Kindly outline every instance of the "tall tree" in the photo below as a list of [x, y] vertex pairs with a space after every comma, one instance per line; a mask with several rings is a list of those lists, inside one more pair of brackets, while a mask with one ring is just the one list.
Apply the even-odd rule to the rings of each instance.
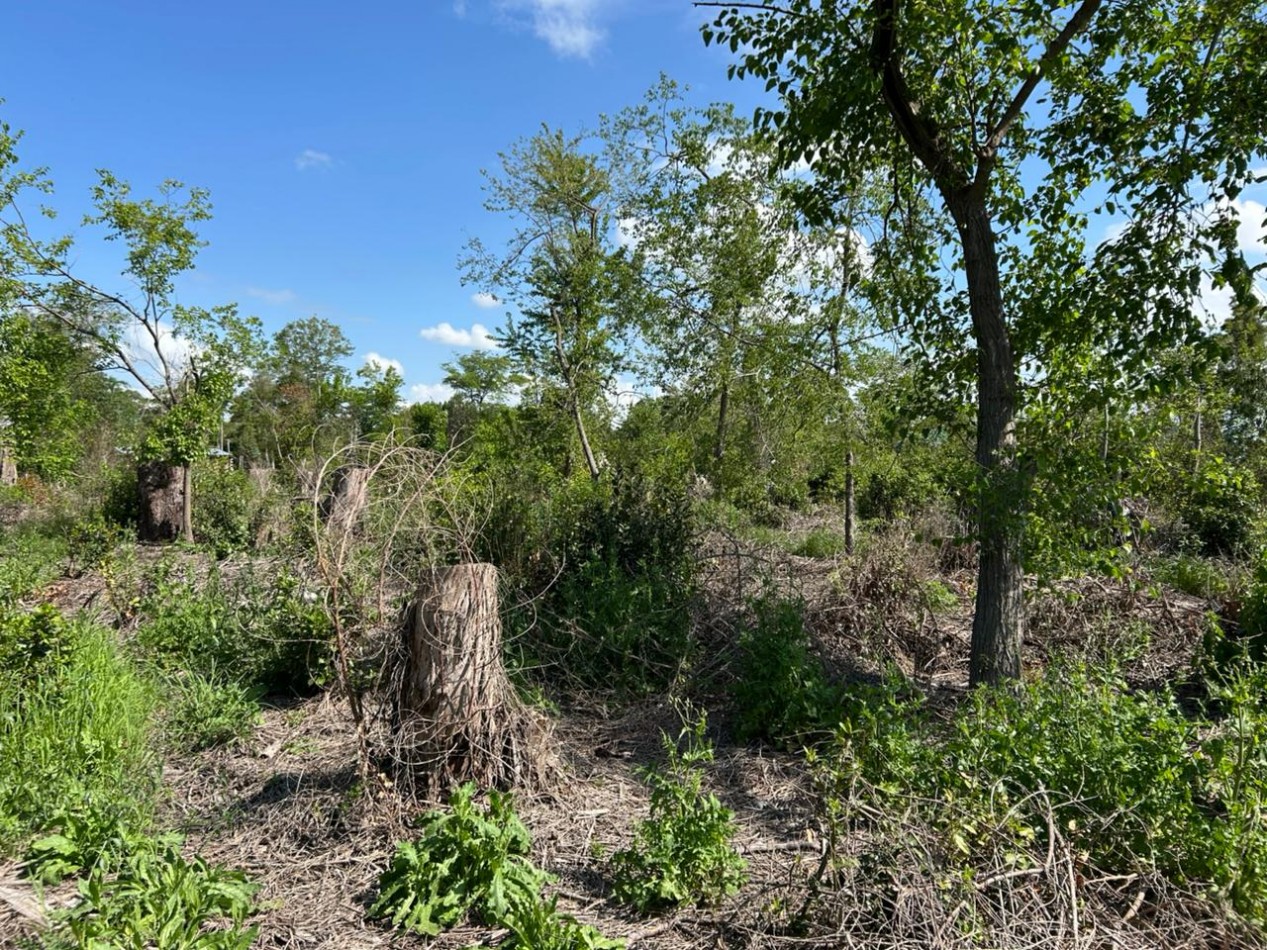
[[504, 347], [522, 371], [541, 385], [559, 387], [565, 395], [564, 408], [573, 425], [586, 468], [595, 480], [601, 472], [586, 423], [586, 414], [603, 400], [619, 368], [620, 307], [629, 290], [624, 252], [613, 243], [610, 207], [612, 196], [609, 175], [596, 158], [582, 151], [580, 140], [544, 127], [541, 132], [501, 156], [501, 175], [487, 175], [487, 210], [508, 216], [517, 226], [503, 253], [493, 253], [476, 239], [463, 263], [465, 280], [518, 307], [519, 315], [508, 320]]
[[[1267, 76], [1260, 53], [1267, 39], [1261, 4], [1253, 0], [1060, 3], [959, 0], [933, 5], [897, 0], [784, 0], [780, 2], [726, 3], [703, 38], [725, 42], [740, 58], [732, 73], [759, 77], [782, 99], [777, 109], [760, 112], [761, 127], [777, 135], [784, 161], [809, 160], [818, 178], [806, 211], [830, 219], [840, 198], [856, 193], [860, 173], [882, 170], [891, 182], [892, 208], [878, 253], [926, 276], [934, 292], [906, 314], [912, 339], [955, 356], [976, 350], [979, 571], [970, 668], [973, 684], [1019, 677], [1024, 618], [1022, 593], [1025, 487], [1017, 440], [1027, 382], [1058, 385], [1060, 369], [1088, 364], [1059, 356], [1076, 352], [1100, 358], [1126, 380], [1138, 379], [1141, 355], [1200, 333], [1192, 305], [1204, 270], [1235, 259], [1236, 195], [1251, 178], [1251, 164], [1267, 140]], [[1098, 209], [1130, 215], [1121, 236], [1096, 246], [1088, 240], [1088, 217]], [[938, 280], [941, 247], [955, 248], [953, 278]]]

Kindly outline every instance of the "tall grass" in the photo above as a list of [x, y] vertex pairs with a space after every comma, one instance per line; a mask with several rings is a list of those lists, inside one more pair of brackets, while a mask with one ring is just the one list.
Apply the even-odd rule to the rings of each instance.
[[149, 824], [158, 773], [150, 742], [150, 724], [155, 702], [153, 689], [119, 648], [109, 631], [86, 622], [66, 620], [49, 606], [26, 612], [0, 606], [0, 851], [11, 852], [22, 847], [35, 835], [52, 829], [73, 830], [87, 851], [124, 831], [140, 830]]

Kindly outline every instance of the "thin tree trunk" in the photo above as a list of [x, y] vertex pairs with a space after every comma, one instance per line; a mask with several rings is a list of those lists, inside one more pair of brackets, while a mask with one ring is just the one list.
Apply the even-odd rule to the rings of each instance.
[[1203, 414], [1199, 405], [1194, 414], [1193, 423], [1193, 441], [1194, 445], [1193, 460], [1193, 474], [1200, 473], [1201, 457], [1203, 450]]
[[713, 455], [716, 462], [720, 463], [724, 456], [729, 404], [729, 377], [723, 383], [720, 391], [717, 422]]
[[978, 354], [977, 462], [979, 467], [978, 522], [979, 558], [977, 594], [970, 655], [970, 684], [994, 684], [1020, 677], [1024, 620], [1022, 542], [1023, 497], [1016, 456], [1017, 375], [1012, 346], [1004, 315], [996, 240], [983, 195], [971, 190], [947, 198], [964, 247], [969, 303]]
[[573, 394], [569, 400], [573, 417], [584, 458], [591, 478], [596, 482], [600, 479], [600, 470], [588, 438], [578, 401]]
[[847, 555], [852, 556], [855, 550], [855, 498], [854, 455], [853, 450], [849, 449], [846, 454], [845, 465], [845, 549]]
[[192, 518], [192, 499], [193, 495], [192, 482], [192, 464], [187, 464], [182, 467], [181, 475], [183, 494], [182, 501], [181, 524], [182, 539], [189, 543], [193, 543], [194, 537]]

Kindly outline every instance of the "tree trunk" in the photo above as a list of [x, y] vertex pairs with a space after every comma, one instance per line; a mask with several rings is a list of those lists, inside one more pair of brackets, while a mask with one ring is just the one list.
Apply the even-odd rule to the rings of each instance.
[[189, 543], [194, 543], [194, 536], [192, 518], [192, 500], [193, 496], [192, 479], [192, 464], [187, 464], [182, 467], [182, 499], [181, 522], [182, 530], [181, 535], [183, 540]]
[[7, 449], [0, 448], [0, 485], [7, 486], [12, 486], [17, 484], [18, 476], [16, 461], [12, 455], [10, 455]]
[[599, 467], [590, 445], [579, 404], [574, 394], [570, 398], [571, 409], [585, 461], [590, 475], [594, 481], [598, 481], [601, 475]]
[[851, 448], [846, 454], [845, 467], [845, 550], [847, 555], [852, 556], [855, 550], [855, 490], [854, 467], [854, 454]]
[[140, 510], [138, 537], [141, 542], [173, 542], [184, 535], [184, 525], [185, 474], [183, 468], [160, 462], [141, 463], [137, 468], [138, 491]]
[[716, 431], [713, 455], [715, 462], [720, 463], [724, 456], [729, 403], [729, 379], [723, 382], [720, 392]]
[[368, 503], [369, 491], [369, 469], [356, 466], [347, 466], [337, 470], [333, 475], [330, 493], [322, 500], [321, 511], [328, 531], [335, 535], [344, 534], [353, 529]]
[[406, 622], [404, 668], [400, 680], [397, 709], [397, 741], [400, 760], [420, 770], [432, 793], [469, 780], [483, 787], [545, 786], [555, 773], [545, 722], [522, 704], [503, 667], [496, 566], [470, 562], [426, 572]]
[[1020, 677], [1024, 618], [1022, 544], [1023, 538], [1023, 489], [1017, 468], [1016, 443], [1017, 374], [1011, 341], [1004, 315], [996, 240], [983, 196], [972, 190], [946, 198], [963, 242], [970, 311], [978, 353], [978, 408], [976, 457], [979, 468], [978, 521], [979, 560], [978, 581], [970, 657], [970, 684], [995, 684]]

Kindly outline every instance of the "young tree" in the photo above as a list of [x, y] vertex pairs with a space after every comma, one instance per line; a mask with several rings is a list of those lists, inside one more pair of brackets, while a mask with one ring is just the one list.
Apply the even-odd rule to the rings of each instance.
[[[1148, 353], [1200, 333], [1193, 307], [1202, 272], [1223, 261], [1225, 277], [1247, 271], [1236, 259], [1236, 199], [1267, 139], [1267, 72], [1255, 67], [1267, 37], [1260, 3], [1243, 0], [1208, 5], [1179, 0], [1116, 4], [1085, 0], [1073, 4], [955, 0], [934, 6], [899, 0], [787, 0], [704, 4], [723, 8], [703, 38], [725, 42], [740, 58], [732, 73], [760, 78], [782, 99], [777, 110], [760, 112], [761, 127], [777, 135], [784, 161], [808, 160], [818, 177], [805, 210], [830, 220], [839, 199], [856, 193], [860, 175], [884, 171], [894, 198], [876, 254], [925, 277], [930, 292], [906, 313], [912, 341], [955, 357], [976, 350], [979, 572], [971, 658], [973, 684], [1020, 676], [1025, 488], [1017, 441], [1027, 386], [1079, 385], [1089, 366], [1111, 366], [1120, 380], [1138, 381]], [[1088, 219], [1097, 208], [1130, 215], [1122, 235], [1097, 246], [1088, 237]], [[953, 247], [954, 277], [940, 280], [942, 247]]]
[[456, 394], [469, 401], [480, 411], [487, 402], [501, 402], [514, 387], [522, 385], [528, 381], [526, 377], [515, 371], [512, 358], [504, 354], [481, 352], [477, 351], [459, 356], [455, 362], [441, 364], [446, 373], [443, 382], [454, 390]]
[[517, 227], [503, 254], [492, 253], [475, 239], [464, 262], [464, 280], [518, 307], [519, 319], [510, 318], [505, 333], [505, 348], [521, 370], [542, 385], [560, 387], [588, 472], [597, 481], [601, 470], [586, 425], [586, 413], [601, 401], [620, 365], [617, 343], [620, 305], [629, 290], [624, 253], [612, 243], [609, 206], [612, 197], [609, 176], [594, 157], [581, 151], [579, 139], [567, 138], [562, 132], [546, 129], [502, 155], [502, 175], [488, 175], [486, 209], [509, 216]]
[[5, 252], [14, 268], [6, 277], [6, 291], [21, 307], [59, 324], [76, 340], [93, 349], [104, 367], [127, 375], [150, 398], [154, 416], [139, 451], [143, 535], [154, 540], [179, 536], [192, 541], [191, 461], [205, 452], [211, 432], [218, 426], [242, 370], [258, 353], [258, 320], [239, 317], [233, 305], [207, 309], [178, 305], [174, 293], [175, 278], [192, 269], [201, 242], [194, 227], [211, 216], [207, 191], [167, 180], [158, 189], [158, 199], [134, 199], [129, 184], [102, 170], [92, 195], [96, 213], [85, 217], [84, 224], [104, 226], [106, 239], [126, 246], [126, 264], [122, 273], [133, 285], [132, 291], [105, 289], [81, 279], [71, 268], [72, 239], [41, 240], [29, 227], [16, 200], [21, 189], [49, 189], [43, 174], [15, 172], [14, 137], [0, 126], [0, 225]]

